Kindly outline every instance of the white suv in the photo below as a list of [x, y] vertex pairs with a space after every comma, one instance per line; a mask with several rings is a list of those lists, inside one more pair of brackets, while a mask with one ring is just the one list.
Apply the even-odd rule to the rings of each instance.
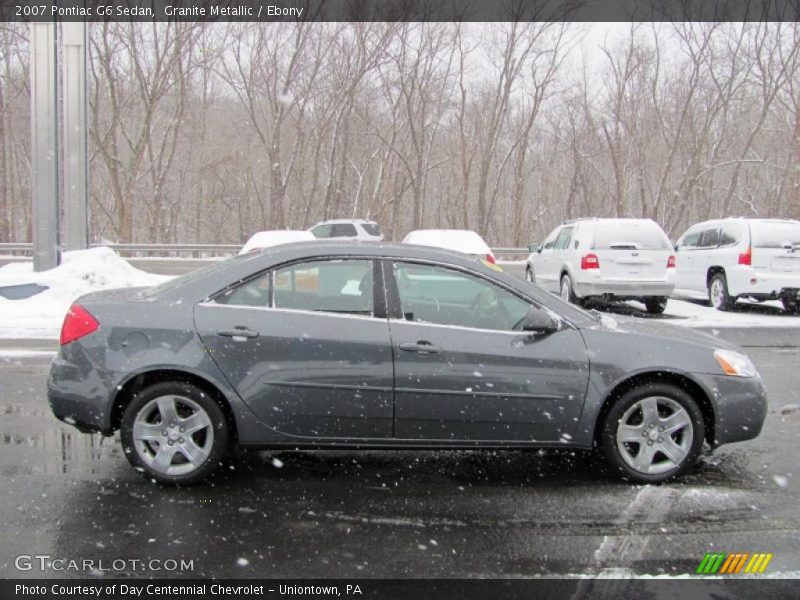
[[780, 299], [788, 312], [798, 313], [800, 302], [800, 220], [727, 218], [699, 223], [688, 229], [680, 238], [676, 245], [677, 268], [676, 277], [676, 295], [709, 300], [711, 305], [721, 310], [730, 310], [738, 298], [750, 298], [758, 301]]
[[562, 299], [579, 304], [594, 298], [621, 300], [633, 299], [643, 301], [649, 313], [662, 313], [674, 288], [675, 259], [670, 241], [657, 223], [648, 219], [611, 219], [593, 218], [564, 223], [551, 232], [540, 246], [532, 245], [526, 268], [526, 279], [547, 290], [559, 293]]
[[373, 221], [358, 219], [338, 219], [319, 222], [308, 230], [317, 238], [328, 239], [347, 239], [369, 241], [381, 241], [384, 239], [377, 224]]

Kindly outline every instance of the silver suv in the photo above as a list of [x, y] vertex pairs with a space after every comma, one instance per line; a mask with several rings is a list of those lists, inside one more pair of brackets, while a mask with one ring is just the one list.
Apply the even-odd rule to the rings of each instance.
[[676, 245], [676, 295], [699, 299], [708, 299], [713, 306], [720, 310], [730, 310], [738, 298], [747, 298], [759, 301], [780, 299], [787, 311], [797, 314], [800, 306], [800, 220], [727, 218], [699, 223], [689, 228], [679, 239]]

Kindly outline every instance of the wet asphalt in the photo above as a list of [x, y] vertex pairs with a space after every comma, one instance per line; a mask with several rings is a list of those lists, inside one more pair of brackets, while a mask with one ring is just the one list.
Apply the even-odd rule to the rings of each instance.
[[[50, 357], [0, 352], [0, 517], [4, 527], [0, 552], [0, 577], [46, 578], [51, 577], [530, 577], [560, 575], [681, 575], [693, 572], [706, 552], [769, 552], [774, 556], [765, 575], [800, 577], [800, 470], [797, 457], [800, 440], [800, 347], [756, 347], [748, 349], [770, 389], [770, 415], [759, 439], [725, 447], [704, 456], [692, 473], [678, 482], [657, 486], [630, 485], [614, 479], [592, 453], [567, 451], [327, 452], [252, 452], [236, 457], [213, 483], [185, 489], [161, 488], [138, 475], [124, 458], [118, 439], [84, 435], [51, 417], [44, 392]], [[18, 570], [18, 555], [94, 561], [86, 571], [42, 569], [34, 557], [31, 570]], [[185, 561], [185, 569], [167, 561]]]

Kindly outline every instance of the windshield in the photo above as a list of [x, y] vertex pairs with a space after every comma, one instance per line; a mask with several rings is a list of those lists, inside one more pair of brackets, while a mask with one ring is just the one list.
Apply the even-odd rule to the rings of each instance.
[[795, 246], [800, 246], [800, 222], [753, 222], [751, 225], [752, 243], [754, 247], [767, 248], [781, 248], [788, 244]]
[[593, 248], [598, 249], [625, 250], [670, 250], [671, 246], [669, 240], [661, 229], [654, 221], [621, 221], [599, 222], [596, 228]]

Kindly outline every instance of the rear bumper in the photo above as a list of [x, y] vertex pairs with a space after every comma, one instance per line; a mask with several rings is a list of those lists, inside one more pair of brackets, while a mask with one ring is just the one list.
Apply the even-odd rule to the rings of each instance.
[[713, 446], [753, 439], [759, 435], [766, 418], [768, 405], [766, 388], [760, 377], [748, 378], [704, 374], [696, 376], [708, 392], [714, 413], [714, 428], [712, 440]]
[[640, 281], [636, 282], [630, 281], [599, 280], [592, 282], [574, 282], [573, 287], [576, 294], [581, 297], [609, 295], [625, 298], [658, 297], [667, 297], [671, 295], [675, 286], [673, 281]]
[[774, 298], [778, 298], [788, 295], [797, 296], [800, 289], [800, 273], [770, 271], [745, 267], [726, 270], [726, 275], [729, 293], [733, 296], [750, 295]]
[[[96, 385], [88, 385], [79, 368], [65, 360], [58, 355], [51, 364], [47, 395], [52, 412], [58, 419], [75, 427], [81, 431], [87, 433], [99, 432], [105, 435], [110, 435], [114, 432], [111, 426], [109, 397], [107, 388], [98, 381]], [[87, 390], [91, 390], [92, 394], [87, 396]]]

